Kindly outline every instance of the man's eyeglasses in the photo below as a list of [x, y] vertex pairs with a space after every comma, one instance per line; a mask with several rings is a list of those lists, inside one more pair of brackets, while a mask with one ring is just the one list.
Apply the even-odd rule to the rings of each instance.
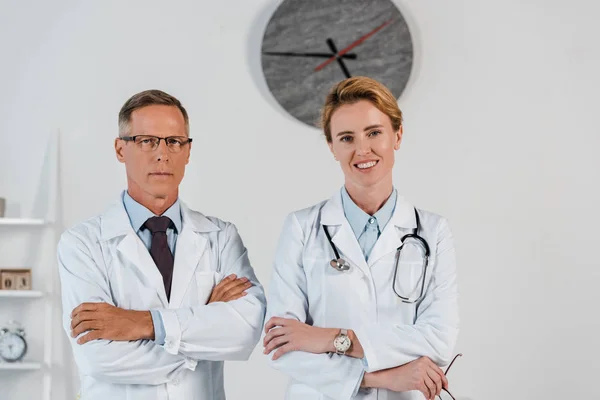
[[[444, 373], [446, 376], [449, 371], [451, 367], [458, 357], [460, 357], [463, 355], [460, 353], [456, 355], [451, 362]], [[443, 388], [442, 390], [447, 393], [447, 394], [452, 400], [456, 400], [454, 396], [446, 389]], [[441, 400], [445, 400], [449, 398], [445, 395], [442, 396], [441, 392], [440, 395], [437, 397]]]
[[184, 136], [173, 136], [164, 138], [148, 135], [137, 135], [135, 136], [127, 136], [119, 137], [119, 139], [129, 142], [134, 142], [143, 152], [149, 152], [157, 149], [161, 140], [164, 140], [169, 150], [174, 153], [180, 152], [183, 147], [192, 141], [192, 139]]

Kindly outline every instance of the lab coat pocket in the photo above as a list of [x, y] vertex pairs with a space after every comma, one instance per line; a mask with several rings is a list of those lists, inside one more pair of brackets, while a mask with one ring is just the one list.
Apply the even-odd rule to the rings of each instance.
[[401, 296], [412, 300], [417, 298], [421, 295], [421, 291], [425, 280], [426, 248], [421, 241], [414, 238], [408, 238], [403, 243], [401, 250], [397, 255], [395, 277], [394, 283], [397, 294]]
[[347, 291], [349, 287], [353, 287], [353, 282], [359, 279], [364, 275], [360, 269], [348, 261], [345, 262], [349, 265], [349, 269], [345, 271], [340, 271], [330, 265], [330, 260], [321, 260], [322, 268], [322, 272], [325, 284], [332, 287], [338, 288], [343, 291]]
[[220, 279], [219, 277], [220, 273], [212, 271], [197, 271], [195, 274], [197, 294], [196, 296], [197, 304], [206, 304], [210, 298], [212, 291], [216, 284]]
[[420, 295], [425, 271], [424, 264], [421, 260], [405, 261], [400, 260], [398, 264], [396, 276], [394, 283], [397, 294], [405, 298], [414, 299], [418, 298]]
[[371, 309], [371, 303], [369, 300], [369, 287], [368, 280], [362, 271], [356, 266], [351, 264], [349, 271], [339, 271], [328, 265], [324, 266], [321, 290], [323, 299], [323, 303], [326, 308], [325, 314], [327, 326], [333, 327], [346, 326], [350, 326], [357, 312], [363, 311]]
[[333, 296], [342, 296], [347, 297], [345, 295], [357, 285], [353, 284], [356, 279], [359, 279], [357, 269], [352, 265], [348, 271], [339, 271], [327, 264], [327, 265], [323, 267], [323, 276], [321, 280], [323, 286], [322, 291], [329, 294]]

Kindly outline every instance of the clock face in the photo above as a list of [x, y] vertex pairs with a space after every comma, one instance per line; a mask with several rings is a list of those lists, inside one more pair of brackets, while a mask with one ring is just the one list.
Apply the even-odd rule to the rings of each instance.
[[294, 117], [311, 126], [318, 126], [320, 112], [327, 94], [333, 85], [346, 78], [353, 76], [367, 76], [377, 80], [389, 88], [396, 98], [400, 96], [408, 81], [412, 67], [413, 49], [411, 37], [407, 24], [397, 7], [389, 0], [314, 0], [308, 1], [284, 0], [269, 21], [263, 38], [261, 59], [263, 72], [270, 91], [282, 107]]
[[10, 362], [17, 361], [21, 360], [24, 356], [27, 350], [27, 346], [25, 341], [23, 337], [12, 332], [8, 332], [0, 336], [0, 357], [6, 361]]

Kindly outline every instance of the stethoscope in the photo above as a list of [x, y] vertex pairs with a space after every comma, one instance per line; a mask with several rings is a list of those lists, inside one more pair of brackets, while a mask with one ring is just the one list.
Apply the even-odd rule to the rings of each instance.
[[[392, 287], [394, 292], [403, 302], [411, 304], [421, 301], [424, 297], [426, 276], [430, 254], [430, 250], [427, 241], [418, 234], [421, 227], [418, 212], [415, 207], [416, 226], [411, 233], [405, 235], [401, 238], [402, 244], [396, 251], [394, 275]], [[399, 294], [396, 288], [396, 280], [400, 255], [407, 239], [411, 239], [411, 238], [417, 241], [424, 248], [423, 265], [423, 273], [421, 277], [421, 287], [419, 296], [415, 299], [410, 299]], [[333, 242], [331, 237], [325, 225], [322, 225], [327, 238], [336, 257], [329, 262], [330, 266], [340, 272], [348, 271], [350, 267], [349, 263], [342, 258]]]

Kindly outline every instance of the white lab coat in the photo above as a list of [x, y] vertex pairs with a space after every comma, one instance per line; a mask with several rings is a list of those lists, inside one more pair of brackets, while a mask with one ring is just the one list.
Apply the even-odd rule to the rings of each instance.
[[[71, 338], [74, 357], [81, 375], [81, 400], [220, 400], [225, 399], [223, 375], [223, 360], [247, 360], [259, 340], [264, 322], [265, 304], [264, 292], [251, 267], [246, 250], [234, 225], [191, 210], [182, 204], [182, 228], [176, 242], [171, 298], [167, 301], [162, 278], [148, 251], [131, 226], [122, 202], [121, 199], [104, 213], [67, 230], [62, 236], [58, 246], [59, 271], [62, 285], [63, 323], [66, 333], [70, 337], [70, 312], [82, 302], [105, 302], [125, 309], [140, 310], [159, 309], [163, 318], [166, 335], [165, 344], [161, 346], [151, 340], [117, 341], [98, 340], [79, 345]], [[232, 273], [250, 279], [253, 284], [246, 296], [234, 301], [206, 304], [213, 288], [222, 278]]]
[[[447, 365], [452, 358], [459, 327], [455, 257], [452, 236], [446, 219], [432, 213], [419, 210], [421, 229], [418, 233], [429, 243], [431, 254], [426, 280], [426, 297], [416, 305], [401, 302], [392, 289], [396, 250], [402, 243], [401, 238], [416, 226], [414, 207], [399, 196], [393, 215], [379, 237], [366, 262], [359, 244], [344, 214], [339, 192], [333, 198], [309, 208], [292, 213], [286, 218], [277, 249], [271, 283], [269, 287], [266, 321], [274, 316], [295, 319], [319, 327], [353, 329], [362, 345], [368, 367], [361, 360], [346, 356], [290, 352], [275, 361], [270, 360], [273, 352], [268, 357], [270, 364], [291, 378], [286, 394], [288, 400], [321, 400], [328, 399], [345, 400], [351, 398], [360, 381], [363, 370], [370, 372], [399, 366], [425, 355], [441, 366]], [[399, 264], [397, 282], [413, 298], [418, 296], [420, 269], [408, 262]], [[355, 398], [374, 400], [419, 400], [425, 397], [419, 392], [413, 391], [401, 393], [374, 389], [359, 391]], [[321, 225], [326, 225], [340, 254], [352, 266], [348, 272], [340, 272], [328, 265], [334, 254]]]

